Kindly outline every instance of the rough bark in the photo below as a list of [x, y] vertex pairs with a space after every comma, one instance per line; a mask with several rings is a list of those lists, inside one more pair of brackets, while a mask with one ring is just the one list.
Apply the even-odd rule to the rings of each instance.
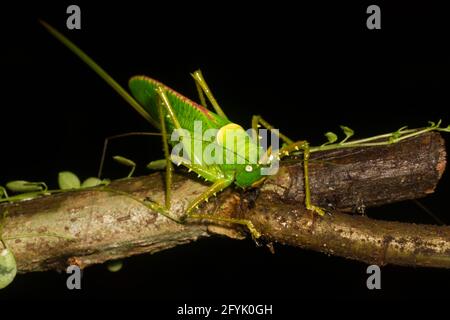
[[[337, 212], [421, 197], [433, 192], [445, 168], [445, 146], [440, 134], [430, 133], [388, 147], [348, 149], [314, 154], [314, 160], [310, 165], [310, 176], [313, 202], [330, 210], [333, 214], [322, 217], [314, 216], [303, 207], [303, 164], [298, 160], [282, 166], [276, 176], [271, 177], [259, 188], [244, 192], [231, 188], [223, 192], [200, 208], [201, 212], [224, 216], [249, 219], [263, 235], [263, 241], [275, 241], [371, 263], [419, 266], [450, 267], [450, 227], [430, 226], [381, 221]], [[235, 239], [246, 235], [246, 230], [240, 226], [207, 221], [192, 221], [184, 225], [178, 224], [156, 213], [129, 197], [97, 189], [89, 189], [64, 193], [16, 203], [0, 205], [0, 211], [8, 210], [3, 236], [16, 257], [20, 272], [65, 268], [69, 263], [84, 266], [143, 253], [153, 253], [215, 233], [224, 234]], [[149, 176], [113, 182], [111, 188], [131, 193], [141, 199], [149, 199], [163, 203], [164, 197], [163, 178], [159, 172]], [[174, 177], [172, 212], [174, 216], [181, 216], [189, 201], [206, 189], [207, 185], [183, 173]]]

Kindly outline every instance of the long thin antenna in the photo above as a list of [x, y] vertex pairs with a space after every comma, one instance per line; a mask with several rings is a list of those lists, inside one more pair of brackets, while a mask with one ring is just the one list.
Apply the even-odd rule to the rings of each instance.
[[62, 34], [43, 20], [39, 20], [40, 23], [45, 29], [62, 43], [84, 62], [106, 82], [127, 102], [142, 116], [156, 128], [160, 126], [139, 103], [119, 84], [102, 68], [92, 59], [78, 47], [72, 42]]

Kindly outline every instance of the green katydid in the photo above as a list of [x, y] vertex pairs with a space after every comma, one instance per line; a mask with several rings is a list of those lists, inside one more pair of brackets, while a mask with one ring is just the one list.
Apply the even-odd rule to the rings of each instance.
[[[196, 214], [195, 209], [210, 197], [234, 184], [245, 189], [258, 185], [266, 177], [261, 173], [261, 169], [271, 165], [275, 161], [293, 152], [303, 153], [305, 196], [305, 204], [307, 209], [323, 215], [325, 211], [312, 204], [308, 176], [308, 161], [311, 152], [342, 148], [387, 145], [431, 130], [450, 131], [450, 126], [442, 129], [439, 122], [428, 127], [419, 129], [410, 129], [402, 128], [395, 132], [358, 140], [346, 141], [353, 135], [353, 131], [347, 127], [341, 127], [346, 137], [339, 143], [335, 134], [330, 132], [326, 134], [329, 142], [317, 147], [310, 147], [307, 141], [295, 141], [278, 132], [267, 122], [259, 116], [252, 116], [252, 129], [256, 131], [258, 127], [262, 126], [274, 132], [285, 144], [278, 150], [263, 150], [259, 144], [258, 135], [250, 137], [241, 126], [230, 121], [216, 100], [199, 69], [192, 74], [200, 99], [200, 104], [193, 102], [160, 82], [145, 76], [134, 76], [128, 81], [131, 95], [95, 62], [79, 48], [63, 35], [45, 22], [41, 21], [42, 25], [55, 37], [73, 52], [102, 78], [142, 116], [151, 124], [161, 131], [164, 150], [166, 177], [166, 197], [164, 206], [155, 204], [150, 207], [169, 217], [171, 202], [171, 185], [173, 169], [172, 161], [181, 164], [213, 184], [207, 190], [188, 204], [185, 217], [181, 221], [190, 218], [217, 220], [244, 225], [248, 227], [254, 237], [258, 238], [260, 234], [248, 220], [219, 217], [210, 215]], [[169, 146], [176, 147], [175, 142], [167, 140], [170, 132], [181, 129], [193, 133], [195, 121], [200, 122], [202, 133], [209, 129], [216, 129], [215, 144], [225, 152], [230, 150], [229, 145], [225, 141], [228, 133], [232, 132], [243, 138], [244, 143], [233, 144], [231, 152], [243, 161], [231, 163], [206, 163], [201, 160], [197, 162], [177, 160], [169, 155]], [[181, 143], [189, 152], [190, 160], [202, 158], [191, 145], [196, 141], [181, 139]], [[215, 112], [207, 110], [207, 98]], [[252, 162], [250, 158], [262, 159], [265, 161]], [[201, 152], [205, 151], [202, 146]]]

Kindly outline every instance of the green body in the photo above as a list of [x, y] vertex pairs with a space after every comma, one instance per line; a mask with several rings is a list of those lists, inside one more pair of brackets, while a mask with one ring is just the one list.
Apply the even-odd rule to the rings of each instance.
[[[156, 121], [159, 117], [158, 109], [159, 97], [157, 93], [157, 87], [163, 88], [181, 127], [193, 134], [195, 121], [201, 122], [202, 135], [209, 129], [218, 129], [218, 134], [213, 141], [202, 141], [202, 149], [196, 149], [191, 145], [196, 142], [194, 136], [190, 142], [184, 142], [186, 149], [191, 150], [190, 159], [195, 165], [189, 167], [208, 181], [215, 182], [219, 179], [233, 180], [239, 187], [246, 188], [262, 178], [260, 171], [260, 166], [249, 159], [258, 159], [262, 154], [262, 150], [244, 130], [225, 118], [188, 99], [172, 89], [157, 81], [145, 76], [135, 76], [130, 79], [129, 86], [131, 93], [152, 119]], [[213, 163], [206, 163], [202, 160], [205, 147], [211, 144], [215, 144], [222, 149], [223, 156], [220, 161]], [[234, 133], [238, 138], [236, 144], [232, 144], [232, 149], [224, 147], [222, 135], [228, 132], [230, 127], [234, 129]], [[165, 119], [167, 132], [171, 133], [176, 127], [164, 108], [162, 117]], [[173, 146], [179, 142], [168, 140], [169, 144]], [[230, 159], [230, 154], [234, 155], [234, 159]], [[194, 159], [201, 159], [195, 163]]]

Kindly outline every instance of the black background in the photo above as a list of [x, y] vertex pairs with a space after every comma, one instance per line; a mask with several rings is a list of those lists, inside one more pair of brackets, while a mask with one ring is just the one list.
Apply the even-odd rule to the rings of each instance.
[[[133, 131], [149, 131], [154, 130], [96, 75], [36, 23], [38, 18], [44, 19], [68, 36], [125, 86], [129, 76], [146, 74], [195, 99], [197, 94], [189, 73], [200, 67], [218, 100], [232, 121], [248, 126], [252, 114], [260, 114], [289, 136], [308, 140], [315, 144], [323, 143], [323, 133], [344, 124], [353, 128], [360, 137], [393, 131], [404, 125], [412, 127], [424, 126], [428, 120], [449, 120], [450, 57], [447, 45], [449, 35], [445, 8], [427, 2], [377, 3], [382, 9], [382, 30], [366, 29], [366, 8], [370, 3], [339, 4], [322, 2], [295, 5], [288, 2], [253, 3], [227, 2], [185, 4], [123, 1], [116, 3], [98, 3], [78, 2], [81, 8], [82, 29], [69, 31], [65, 27], [67, 3], [2, 6], [0, 64], [1, 74], [0, 153], [0, 183], [15, 179], [46, 181], [54, 187], [58, 171], [71, 170], [81, 177], [96, 176], [103, 140], [106, 136]], [[264, 247], [258, 247], [251, 241], [232, 241], [225, 239], [207, 239], [153, 255], [143, 255], [125, 260], [123, 271], [112, 274], [102, 264], [85, 270], [81, 291], [68, 291], [65, 286], [66, 275], [50, 272], [19, 275], [11, 286], [0, 292], [0, 298], [66, 299], [103, 298], [162, 300], [176, 302], [243, 302], [272, 303], [283, 300], [303, 301], [307, 298], [322, 300], [346, 298], [364, 299], [429, 298], [449, 298], [450, 273], [444, 270], [387, 266], [382, 268], [382, 290], [370, 291], [365, 287], [367, 265], [299, 249], [276, 245], [274, 256]], [[162, 158], [160, 139], [137, 137], [114, 143], [108, 155], [119, 154], [135, 159], [142, 168], [149, 160]], [[369, 210], [371, 216], [423, 223], [436, 223], [410, 202]], [[447, 171], [435, 194], [422, 201], [448, 224], [450, 220], [446, 195], [450, 189]], [[108, 160], [105, 176], [122, 177], [128, 170]], [[147, 174], [144, 168], [137, 174]]]

